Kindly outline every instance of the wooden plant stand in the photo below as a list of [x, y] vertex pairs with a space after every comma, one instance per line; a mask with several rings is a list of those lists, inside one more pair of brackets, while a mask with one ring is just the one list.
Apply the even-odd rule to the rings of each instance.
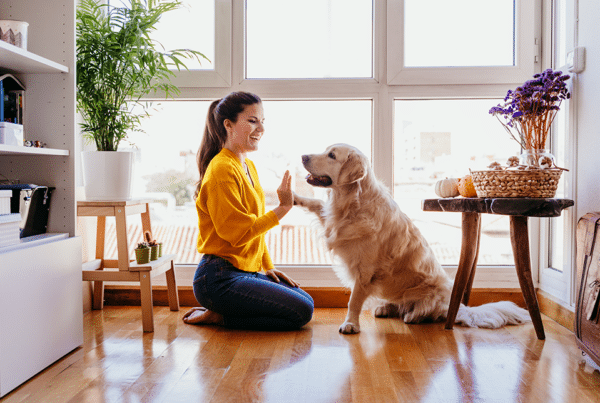
[[[77, 206], [77, 216], [97, 216], [96, 251], [95, 259], [83, 264], [82, 281], [94, 281], [94, 288], [92, 304], [93, 309], [99, 310], [103, 309], [104, 299], [104, 281], [127, 281], [140, 283], [142, 322], [144, 332], [154, 332], [153, 305], [151, 278], [158, 275], [165, 273], [167, 284], [169, 304], [171, 311], [179, 311], [179, 303], [174, 268], [174, 254], [167, 254], [158, 259], [145, 264], [140, 264], [129, 260], [129, 247], [127, 239], [127, 215], [141, 214], [143, 232], [151, 230], [151, 226], [149, 210], [149, 202], [144, 200], [129, 200], [125, 201], [78, 201]], [[106, 217], [114, 215], [116, 222], [117, 250], [118, 256], [117, 260], [104, 258]]]

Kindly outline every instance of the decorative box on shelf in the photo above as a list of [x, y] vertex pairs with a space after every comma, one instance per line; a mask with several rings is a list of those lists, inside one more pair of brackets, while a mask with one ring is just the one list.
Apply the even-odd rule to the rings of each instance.
[[23, 146], [24, 142], [23, 125], [14, 123], [4, 122], [0, 122], [0, 144], [19, 146]]
[[0, 20], [0, 40], [23, 49], [27, 49], [27, 43], [28, 33], [27, 31], [29, 23], [23, 21], [9, 20]]
[[11, 213], [11, 203], [12, 191], [10, 190], [0, 190], [0, 215], [9, 214]]
[[17, 213], [12, 214], [8, 214], [0, 215], [0, 247], [9, 246], [20, 242], [20, 229], [21, 215]]

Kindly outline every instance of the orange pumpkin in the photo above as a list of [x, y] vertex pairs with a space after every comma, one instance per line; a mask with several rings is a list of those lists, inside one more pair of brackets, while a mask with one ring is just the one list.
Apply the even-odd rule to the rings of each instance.
[[464, 197], [477, 197], [477, 195], [473, 182], [471, 175], [467, 175], [462, 178], [459, 178], [458, 189], [460, 195]]

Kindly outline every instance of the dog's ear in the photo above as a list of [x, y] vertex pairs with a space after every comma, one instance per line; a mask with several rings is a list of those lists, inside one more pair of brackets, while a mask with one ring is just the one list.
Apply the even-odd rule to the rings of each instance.
[[357, 153], [351, 152], [346, 160], [342, 166], [340, 173], [339, 183], [342, 185], [346, 185], [358, 182], [364, 178], [367, 173], [367, 169], [366, 162]]

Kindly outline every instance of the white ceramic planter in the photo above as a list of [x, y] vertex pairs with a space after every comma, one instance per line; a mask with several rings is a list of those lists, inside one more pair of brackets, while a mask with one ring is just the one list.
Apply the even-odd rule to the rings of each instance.
[[131, 199], [134, 153], [130, 152], [98, 151], [82, 151], [83, 176], [86, 198], [86, 200], [127, 200]]

